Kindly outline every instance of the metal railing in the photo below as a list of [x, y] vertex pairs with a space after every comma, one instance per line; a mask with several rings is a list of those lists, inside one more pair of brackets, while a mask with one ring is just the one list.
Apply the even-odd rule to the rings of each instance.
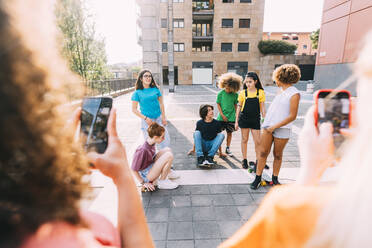
[[131, 88], [135, 86], [135, 79], [109, 79], [111, 80], [106, 80], [90, 81], [86, 83], [86, 95], [89, 96], [109, 95], [122, 92], [123, 91]]

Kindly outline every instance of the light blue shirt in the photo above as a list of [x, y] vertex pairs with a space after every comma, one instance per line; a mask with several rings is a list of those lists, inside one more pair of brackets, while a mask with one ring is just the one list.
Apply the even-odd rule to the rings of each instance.
[[131, 98], [132, 101], [136, 101], [139, 102], [140, 108], [140, 112], [144, 115], [149, 118], [154, 119], [158, 118], [161, 114], [160, 106], [158, 98], [162, 95], [159, 89], [155, 87], [152, 88], [145, 88], [141, 90], [135, 90]]

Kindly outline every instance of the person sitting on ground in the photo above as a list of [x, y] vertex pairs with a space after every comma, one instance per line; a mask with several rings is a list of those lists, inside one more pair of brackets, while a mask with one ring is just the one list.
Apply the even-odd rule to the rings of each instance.
[[221, 145], [225, 137], [223, 133], [221, 133], [221, 123], [214, 118], [213, 106], [207, 104], [205, 105], [201, 105], [199, 110], [199, 114], [201, 118], [196, 124], [196, 129], [194, 133], [194, 141], [197, 158], [197, 165], [202, 166], [211, 167], [214, 163], [214, 156]]
[[172, 164], [173, 160], [173, 155], [171, 149], [168, 147], [162, 149], [156, 154], [155, 144], [160, 144], [164, 139], [165, 131], [164, 127], [161, 126], [154, 121], [147, 129], [148, 137], [144, 144], [138, 147], [135, 152], [133, 157], [132, 168], [134, 174], [138, 181], [142, 184], [144, 188], [151, 191], [155, 190], [154, 183], [156, 180], [159, 189], [174, 189], [178, 187], [178, 184], [169, 180], [170, 179], [175, 179], [179, 177], [175, 171], [171, 171]]
[[[372, 206], [372, 194], [370, 188], [372, 169], [372, 131], [371, 127], [372, 113], [370, 92], [372, 92], [372, 31], [367, 36], [364, 49], [361, 50], [360, 55], [354, 66], [354, 71], [357, 77], [349, 82], [357, 82], [356, 91], [357, 95], [355, 109], [351, 114], [351, 129], [341, 129], [342, 133], [349, 138], [335, 155], [335, 149], [333, 137], [333, 128], [330, 122], [320, 124], [319, 129], [315, 125], [314, 114], [315, 110], [314, 106], [309, 109], [305, 117], [305, 123], [299, 135], [298, 143], [301, 160], [301, 166], [298, 180], [292, 185], [274, 187], [263, 200], [259, 208], [246, 224], [219, 247], [221, 248], [256, 247], [302, 247], [311, 248], [316, 247], [341, 248], [370, 247], [372, 242], [370, 228], [372, 224], [371, 212]], [[338, 177], [334, 183], [319, 184], [321, 178], [327, 168], [334, 165], [337, 154], [343, 154], [338, 163]]]
[[241, 86], [242, 82], [242, 77], [234, 73], [229, 72], [221, 75], [219, 79], [219, 86], [222, 90], [218, 93], [216, 101], [219, 112], [217, 120], [221, 122], [222, 130], [226, 130], [226, 154], [222, 153], [222, 148], [220, 145], [219, 152], [221, 157], [225, 157], [227, 153], [227, 155], [232, 156], [232, 152], [230, 151], [230, 147], [232, 138], [232, 134], [235, 130], [235, 118], [238, 100], [238, 92]]
[[[0, 143], [0, 247], [13, 248], [32, 248], [51, 247], [55, 248], [76, 247], [154, 247], [146, 221], [141, 201], [128, 164], [125, 148], [119, 140], [116, 129], [116, 112], [112, 109], [108, 122], [108, 147], [104, 154], [91, 153], [86, 156], [82, 149], [82, 145], [74, 141], [74, 136], [79, 125], [81, 110], [77, 109], [69, 122], [70, 109], [64, 106], [68, 101], [67, 95], [63, 94], [67, 89], [77, 97], [82, 97], [82, 81], [70, 73], [65, 62], [60, 58], [55, 39], [54, 1], [44, 0], [26, 1], [14, 0], [12, 1], [0, 1], [0, 48], [1, 53], [0, 74]], [[90, 186], [84, 176], [90, 172], [88, 161], [104, 174], [112, 179], [117, 188], [118, 200], [118, 230], [103, 216], [91, 212], [83, 211], [81, 201], [91, 195]]]

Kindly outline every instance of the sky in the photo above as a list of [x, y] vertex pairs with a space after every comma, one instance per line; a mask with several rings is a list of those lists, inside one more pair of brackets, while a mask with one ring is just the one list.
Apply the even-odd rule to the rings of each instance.
[[[105, 38], [107, 56], [109, 64], [120, 63], [129, 63], [138, 61], [142, 55], [141, 47], [137, 43], [137, 27], [136, 23], [137, 17], [135, 0], [87, 0], [88, 8], [93, 16], [96, 26], [96, 30], [101, 36]], [[265, 7], [264, 26], [263, 28], [265, 32], [296, 32], [313, 31], [320, 27], [323, 4], [323, 0], [265, 0]]]

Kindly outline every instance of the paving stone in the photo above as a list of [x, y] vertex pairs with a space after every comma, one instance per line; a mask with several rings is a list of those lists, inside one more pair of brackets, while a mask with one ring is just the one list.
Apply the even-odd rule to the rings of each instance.
[[258, 207], [257, 205], [253, 204], [252, 205], [244, 206], [237, 206], [237, 208], [242, 220], [246, 221], [247, 220], [254, 214]]
[[211, 206], [213, 203], [213, 195], [193, 195], [191, 196], [192, 206]]
[[170, 196], [151, 196], [151, 198], [148, 206], [151, 207], [166, 207], [166, 208], [170, 207]]
[[150, 201], [150, 195], [146, 196], [148, 195], [144, 196], [141, 197], [143, 207], [146, 208], [148, 205]]
[[210, 194], [210, 191], [208, 185], [190, 185], [192, 186], [188, 186], [190, 190], [191, 194], [195, 195], [206, 194]]
[[228, 186], [230, 193], [234, 194], [235, 193], [248, 193], [250, 189], [250, 185], [246, 184], [247, 185], [230, 185]]
[[226, 185], [220, 185], [216, 184], [214, 185], [209, 185], [211, 195], [212, 194], [225, 194], [229, 193], [229, 187]]
[[228, 238], [234, 234], [242, 225], [243, 223], [240, 221], [218, 221], [219, 229], [220, 227], [221, 238]]
[[205, 221], [216, 220], [216, 214], [213, 206], [209, 206], [211, 207], [192, 207], [193, 219], [193, 221]]
[[167, 248], [192, 248], [196, 247], [194, 245], [194, 241], [192, 240], [178, 240], [180, 241], [176, 240], [178, 241], [168, 241], [167, 244]]
[[215, 221], [202, 221], [200, 222], [193, 222], [194, 235], [195, 239], [209, 239], [220, 238], [220, 233], [217, 222]]
[[219, 195], [213, 195], [213, 205], [216, 206], [233, 205], [234, 205], [234, 201], [231, 195], [229, 194], [221, 194]]
[[194, 239], [193, 231], [192, 222], [169, 222], [168, 225], [168, 236], [167, 234], [168, 240], [177, 240]]
[[163, 223], [148, 223], [149, 229], [151, 233], [152, 237], [154, 241], [161, 240], [166, 240], [167, 230], [167, 223], [165, 222]]
[[166, 248], [166, 241], [154, 241], [155, 245], [155, 248]]
[[251, 195], [252, 194], [232, 194], [232, 196], [234, 200], [235, 205], [248, 205], [253, 203], [253, 199]]
[[171, 207], [184, 207], [191, 206], [191, 198], [188, 194], [187, 196], [172, 196], [171, 201]]
[[192, 194], [190, 192], [190, 188], [186, 186], [182, 185], [179, 186], [179, 187], [171, 191], [171, 194], [174, 195], [188, 195]]
[[177, 208], [172, 208], [170, 209], [169, 220], [172, 221], [192, 221], [192, 208], [190, 207], [181, 207]]
[[220, 239], [209, 239], [205, 240], [195, 240], [195, 248], [215, 248], [221, 244], [222, 242], [222, 240]]
[[240, 220], [241, 218], [239, 214], [238, 209], [234, 206], [225, 206], [217, 207], [216, 205], [215, 209], [216, 217], [217, 220], [222, 221], [236, 220]]
[[146, 213], [147, 221], [150, 222], [164, 222], [168, 221], [168, 218], [169, 208], [154, 208], [148, 207]]
[[251, 194], [253, 198], [255, 204], [258, 205], [262, 202], [263, 198], [267, 195], [263, 193], [257, 193], [255, 194]]

